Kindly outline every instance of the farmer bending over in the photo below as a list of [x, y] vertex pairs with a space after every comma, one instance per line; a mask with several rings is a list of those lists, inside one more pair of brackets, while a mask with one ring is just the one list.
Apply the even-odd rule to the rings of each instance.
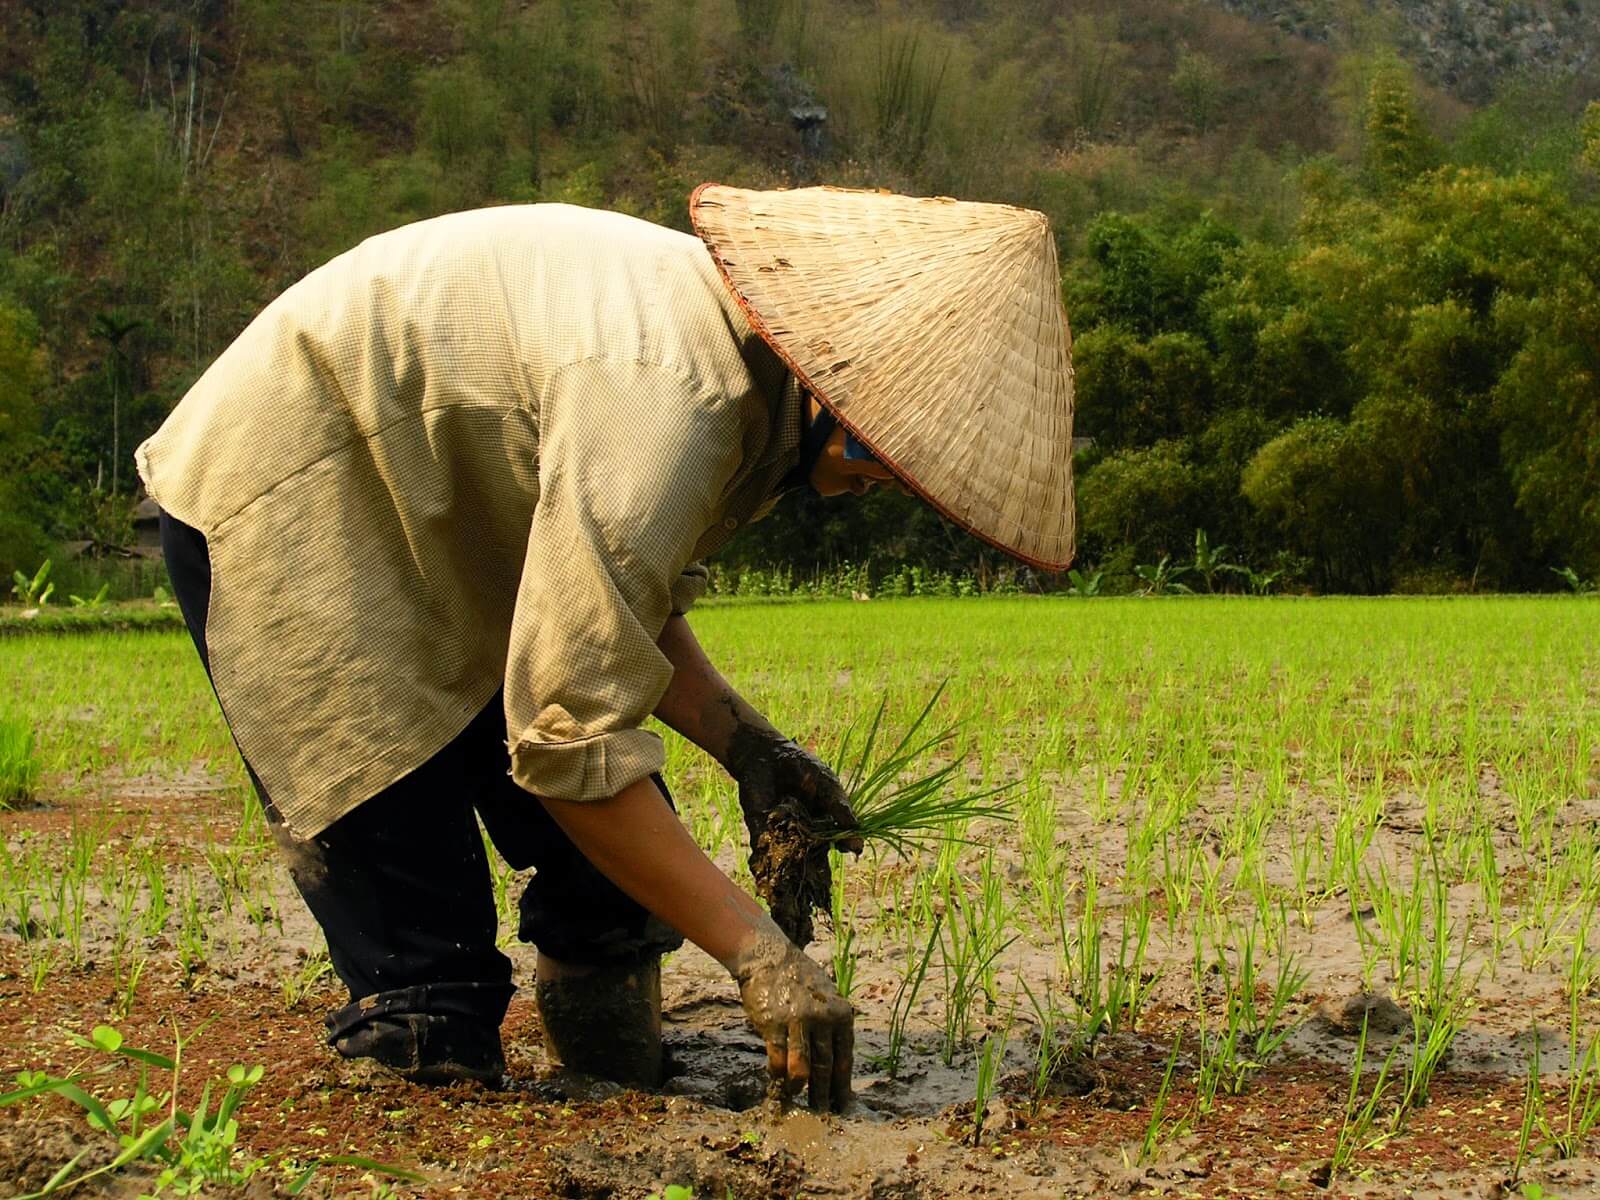
[[714, 756], [735, 778], [748, 820], [789, 804], [847, 831], [854, 821], [835, 776], [747, 704], [707, 660], [683, 615], [707, 585], [702, 560], [794, 486], [832, 495], [896, 481], [990, 542], [1045, 568], [1071, 558], [1070, 361], [1052, 240], [1044, 217], [1021, 209], [819, 188], [763, 193], [706, 185], [690, 202], [699, 239], [620, 215], [557, 205], [500, 207], [431, 219], [372, 238], [288, 288], [218, 358], [136, 457], [161, 509], [163, 546], [178, 601], [263, 804], [352, 1002], [327, 1017], [330, 1042], [345, 1057], [369, 1057], [418, 1082], [498, 1081], [504, 1068], [499, 1028], [513, 990], [510, 961], [496, 947], [496, 911], [478, 817], [508, 864], [535, 872], [520, 902], [520, 937], [538, 946], [536, 998], [549, 1049], [567, 1068], [641, 1086], [661, 1082], [659, 957], [686, 937], [729, 969], [775, 1075], [823, 1109], [849, 1101], [853, 1013], [826, 975], [703, 854], [669, 806], [661, 739], [641, 727], [652, 714]]

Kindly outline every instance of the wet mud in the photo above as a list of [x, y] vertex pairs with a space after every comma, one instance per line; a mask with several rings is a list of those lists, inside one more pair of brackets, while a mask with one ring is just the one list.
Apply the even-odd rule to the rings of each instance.
[[749, 864], [758, 895], [765, 901], [776, 924], [792, 942], [804, 948], [816, 940], [814, 913], [830, 911], [831, 875], [828, 856], [829, 842], [815, 837], [801, 815], [786, 807], [767, 814], [764, 828], [754, 835]]
[[[92, 1132], [83, 1121], [59, 1116], [46, 1116], [30, 1120], [17, 1116], [0, 1122], [0, 1197], [20, 1196], [42, 1190], [64, 1165], [78, 1158], [73, 1174], [86, 1174], [111, 1162], [120, 1148], [111, 1136]], [[140, 1171], [136, 1178], [126, 1172], [113, 1181], [102, 1177], [74, 1188], [72, 1194], [79, 1195], [135, 1197], [152, 1185], [153, 1173]]]
[[[504, 1030], [511, 1087], [424, 1089], [337, 1056], [320, 1043], [320, 1013], [345, 1001], [328, 977], [286, 994], [321, 942], [270, 843], [245, 865], [266, 918], [250, 920], [237, 892], [227, 908], [205, 851], [229, 845], [238, 811], [228, 798], [143, 792], [88, 795], [74, 807], [6, 814], [5, 841], [13, 857], [66, 845], [74, 825], [116, 816], [105, 854], [161, 846], [174, 902], [190, 887], [206, 918], [205, 963], [191, 979], [177, 973], [176, 918], [147, 950], [151, 964], [131, 1015], [115, 1015], [114, 895], [101, 889], [98, 865], [89, 882], [81, 964], [60, 963], [40, 993], [28, 983], [29, 950], [9, 916], [0, 918], [0, 1079], [24, 1067], [70, 1068], [61, 1032], [115, 1022], [143, 1045], [162, 1046], [174, 1015], [186, 1030], [210, 1018], [194, 1083], [233, 1062], [270, 1064], [260, 1100], [242, 1128], [250, 1153], [359, 1153], [423, 1170], [433, 1182], [401, 1194], [609, 1196], [637, 1200], [676, 1182], [702, 1196], [1005, 1197], [1146, 1195], [1457, 1196], [1517, 1195], [1501, 1187], [1515, 1151], [1527, 1063], [1537, 1043], [1547, 1089], [1564, 1088], [1568, 1002], [1558, 973], [1521, 969], [1512, 946], [1497, 964], [1480, 948], [1464, 983], [1475, 1000], [1431, 1100], [1404, 1134], [1364, 1158], [1365, 1177], [1321, 1190], [1311, 1176], [1331, 1151], [1348, 1088], [1354, 1034], [1367, 1019], [1369, 1064], [1396, 1050], [1399, 1069], [1412, 1038], [1409, 1009], [1394, 1006], [1385, 964], [1364, 973], [1359, 939], [1342, 895], [1300, 918], [1291, 912], [1287, 942], [1309, 974], [1281, 1020], [1293, 1031], [1250, 1087], [1140, 1165], [1140, 1148], [1174, 1037], [1197, 1024], [1191, 942], [1158, 922], [1149, 950], [1150, 1000], [1133, 1031], [1099, 1039], [1093, 1055], [1064, 1064], [1036, 1106], [1030, 1085], [1039, 1032], [1025, 1005], [1005, 1004], [1018, 978], [1035, 987], [1059, 969], [1058, 948], [1043, 930], [1030, 927], [1000, 958], [1001, 1000], [992, 1010], [980, 999], [972, 1033], [948, 1048], [939, 1032], [946, 1004], [937, 955], [925, 989], [902, 1013], [907, 1035], [895, 1075], [888, 1073], [891, 1020], [908, 953], [894, 910], [917, 866], [871, 852], [848, 867], [857, 927], [855, 1106], [844, 1117], [775, 1110], [768, 1100], [764, 1047], [748, 1026], [727, 973], [692, 948], [669, 955], [662, 976], [666, 1081], [653, 1092], [589, 1085], [558, 1070], [535, 1012], [533, 952], [508, 944], [521, 990]], [[38, 1185], [84, 1146], [82, 1118], [62, 1102], [43, 1110], [0, 1109], [0, 1198]], [[1064, 802], [1056, 842], [1077, 874], [1091, 861], [1108, 880], [1126, 864], [1127, 834]], [[1398, 872], [1410, 859], [1423, 802], [1403, 795], [1392, 798], [1372, 854]], [[1596, 1158], [1532, 1161], [1525, 1172], [1555, 1197], [1600, 1195]], [[999, 1032], [1007, 1042], [995, 1092], [981, 1117], [971, 1111], [982, 1037]], [[1014, 830], [995, 830], [990, 844], [1020, 904], [1030, 892]], [[800, 838], [768, 842], [774, 877], [803, 880], [808, 859]], [[1192, 1045], [1184, 1041], [1168, 1116], [1182, 1115], [1194, 1103]], [[1264, 857], [1269, 882], [1289, 887], [1286, 845], [1269, 839]], [[1192, 836], [1232, 800], [1225, 788], [1196, 811]], [[1104, 945], [1118, 945], [1125, 911], [1107, 906]], [[792, 908], [826, 901], [826, 892], [791, 886]], [[825, 964], [835, 948], [825, 924], [810, 954]], [[1475, 920], [1470, 895], [1451, 896], [1453, 919]], [[719, 864], [733, 871], [743, 847], [725, 846]], [[14, 1131], [59, 1116], [64, 1130]]]

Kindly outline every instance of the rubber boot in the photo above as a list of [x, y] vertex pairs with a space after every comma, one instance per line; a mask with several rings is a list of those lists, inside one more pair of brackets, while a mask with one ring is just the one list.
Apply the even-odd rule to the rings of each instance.
[[548, 1053], [566, 1070], [637, 1088], [656, 1088], [662, 1083], [664, 1073], [661, 1016], [660, 957], [618, 965], [578, 966], [558, 962], [541, 954], [537, 962], [535, 997]]

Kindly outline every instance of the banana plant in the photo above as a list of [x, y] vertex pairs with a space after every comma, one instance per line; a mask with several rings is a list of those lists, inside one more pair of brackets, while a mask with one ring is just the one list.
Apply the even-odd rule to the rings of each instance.
[[1148, 596], [1170, 594], [1190, 594], [1192, 589], [1177, 581], [1178, 577], [1189, 572], [1190, 568], [1183, 566], [1173, 566], [1170, 555], [1164, 555], [1158, 564], [1150, 565], [1140, 565], [1135, 567], [1135, 574], [1144, 583], [1139, 594]]
[[1248, 569], [1227, 561], [1228, 545], [1212, 546], [1204, 529], [1196, 529], [1194, 545], [1194, 560], [1187, 569], [1201, 577], [1207, 592], [1215, 592], [1218, 576], [1228, 574], [1248, 574]]
[[109, 594], [110, 582], [103, 584], [93, 596], [86, 598], [76, 594], [69, 594], [69, 599], [74, 607], [89, 608], [93, 609], [102, 607], [106, 602]]
[[54, 582], [47, 582], [52, 568], [52, 560], [47, 557], [31, 579], [20, 570], [14, 571], [12, 592], [26, 608], [40, 607], [48, 603], [55, 590]]
[[1552, 572], [1562, 579], [1572, 593], [1581, 595], [1595, 593], [1597, 589], [1596, 582], [1583, 579], [1570, 566], [1560, 568], [1551, 568]]
[[1068, 589], [1068, 594], [1083, 597], [1092, 597], [1100, 595], [1104, 574], [1104, 570], [1096, 570], [1090, 575], [1075, 568], [1068, 571], [1071, 586]]

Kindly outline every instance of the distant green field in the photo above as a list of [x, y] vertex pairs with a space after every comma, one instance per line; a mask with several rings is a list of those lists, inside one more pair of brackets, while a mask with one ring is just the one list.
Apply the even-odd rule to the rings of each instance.
[[[1147, 794], [1169, 786], [1199, 787], [1227, 772], [1281, 769], [1298, 782], [1325, 779], [1354, 764], [1380, 765], [1435, 786], [1471, 784], [1480, 764], [1515, 759], [1527, 770], [1577, 790], [1588, 765], [1578, 760], [1600, 731], [1600, 603], [1568, 598], [1258, 600], [1232, 597], [1164, 599], [997, 599], [718, 603], [691, 618], [713, 661], [785, 731], [825, 743], [887, 696], [891, 720], [909, 720], [941, 680], [951, 680], [940, 711], [965, 722], [962, 745], [984, 777], [1052, 775], [1088, 781], [1137, 762]], [[154, 632], [0, 639], [0, 672], [8, 681], [0, 713], [33, 723], [47, 771], [87, 771], [115, 762], [137, 770], [209, 759], [224, 769], [233, 751], [186, 635]]]

